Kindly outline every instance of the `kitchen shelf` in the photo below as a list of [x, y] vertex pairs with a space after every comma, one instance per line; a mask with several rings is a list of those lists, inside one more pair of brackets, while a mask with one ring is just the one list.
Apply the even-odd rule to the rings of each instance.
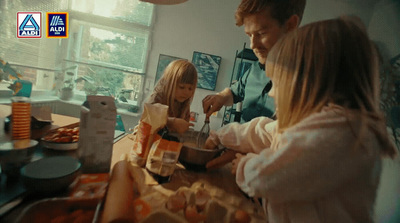
[[[237, 49], [234, 60], [234, 64], [230, 81], [230, 86], [239, 80], [242, 76], [251, 66], [253, 64], [258, 60], [253, 51], [252, 49], [246, 48], [246, 43], [244, 43], [243, 48], [240, 52]], [[225, 106], [221, 127], [222, 126], [232, 122], [236, 119], [236, 120], [240, 120], [240, 117], [234, 117], [241, 114], [237, 114], [236, 108], [236, 104], [231, 105], [233, 106]]]

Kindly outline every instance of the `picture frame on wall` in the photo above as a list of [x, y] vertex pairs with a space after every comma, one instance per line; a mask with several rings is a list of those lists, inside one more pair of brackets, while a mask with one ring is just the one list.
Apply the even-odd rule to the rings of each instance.
[[197, 70], [198, 74], [198, 80], [197, 87], [200, 88], [208, 90], [215, 90], [216, 86], [217, 78], [220, 65], [221, 61], [221, 57], [219, 56], [209, 54], [196, 51], [194, 51], [193, 54], [192, 62], [195, 66]]
[[160, 54], [159, 57], [156, 74], [155, 80], [154, 84], [156, 84], [161, 77], [165, 69], [169, 64], [170, 63], [175, 60], [182, 59], [184, 58], [181, 58], [177, 57], [163, 54]]

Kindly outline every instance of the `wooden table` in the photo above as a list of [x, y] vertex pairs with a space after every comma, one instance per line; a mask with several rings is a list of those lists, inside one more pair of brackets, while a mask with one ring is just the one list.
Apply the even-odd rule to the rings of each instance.
[[[194, 192], [199, 188], [203, 188], [210, 193], [212, 199], [218, 203], [225, 204], [221, 205], [228, 210], [228, 214], [232, 214], [237, 209], [245, 210], [253, 215], [252, 223], [259, 222], [265, 222], [264, 214], [261, 205], [255, 200], [248, 197], [240, 190], [235, 181], [235, 177], [231, 172], [231, 163], [221, 168], [207, 171], [202, 171], [186, 169], [180, 164], [178, 164], [169, 182], [167, 183], [159, 184], [153, 179], [145, 168], [134, 167], [133, 180], [137, 182], [142, 197], [152, 196], [154, 194], [153, 196], [161, 196], [157, 200], [167, 199], [177, 191], [184, 189]], [[133, 141], [128, 137], [125, 137], [113, 145], [112, 167], [121, 160], [126, 159], [126, 156], [130, 151], [133, 145]], [[178, 212], [175, 216], [178, 222], [185, 222], [183, 212]], [[158, 209], [156, 209], [159, 213], [167, 211], [162, 207]], [[122, 195], [127, 193], [121, 192], [121, 197]]]
[[[169, 183], [159, 184], [148, 179], [149, 175], [145, 169], [139, 167], [139, 170], [148, 180], [141, 180], [136, 174], [136, 179], [139, 183], [142, 191], [146, 192], [141, 195], [146, 195], [153, 192], [157, 192], [163, 194], [164, 198], [183, 188], [191, 188], [195, 185], [204, 185], [206, 189], [210, 190], [210, 194], [216, 199], [227, 205], [230, 209], [229, 210], [241, 207], [247, 210], [255, 211], [261, 214], [261, 207], [243, 194], [235, 183], [235, 178], [230, 172], [230, 164], [224, 167], [216, 170], [208, 171], [196, 171], [186, 170], [183, 166], [178, 165]], [[111, 168], [121, 160], [126, 159], [126, 154], [128, 154], [133, 145], [133, 141], [127, 135], [114, 143], [111, 164]], [[67, 125], [79, 121], [79, 119], [61, 115], [52, 114], [53, 124], [51, 128]], [[16, 208], [15, 208], [2, 218], [0, 218], [0, 222], [10, 222], [14, 221], [25, 207], [33, 201], [28, 202], [24, 202]], [[262, 218], [251, 222], [263, 222]], [[0, 105], [0, 111], [7, 108]], [[0, 135], [7, 137], [4, 132]], [[3, 111], [1, 114], [3, 115], [8, 113]], [[121, 192], [122, 195], [126, 193]]]
[[[7, 200], [11, 199], [9, 203], [5, 204], [1, 203], [0, 208], [0, 222], [13, 222], [20, 213], [24, 207], [38, 199], [36, 198], [30, 199], [29, 198], [27, 202], [25, 198], [26, 193], [26, 189], [23, 188], [22, 183], [20, 179], [13, 180], [12, 182], [8, 182], [7, 178], [2, 172], [0, 180], [0, 195], [2, 199], [0, 201], [3, 202], [2, 198]], [[74, 123], [79, 122], [79, 118], [72, 117], [61, 115], [55, 114], [51, 114], [52, 119], [53, 123], [40, 129], [34, 130], [32, 132], [32, 138], [38, 140], [49, 130], [70, 124]], [[7, 105], [0, 105], [0, 142], [6, 142], [11, 140], [10, 134], [4, 131], [4, 120], [7, 116], [11, 114], [11, 107]], [[32, 157], [32, 161], [42, 158], [43, 156], [66, 155], [73, 156], [77, 156], [76, 151], [53, 151], [49, 149], [45, 151], [43, 148], [39, 153], [35, 152], [34, 156]], [[17, 205], [19, 205], [18, 207], [8, 213], [9, 209], [13, 208]]]
[[[74, 123], [79, 122], [79, 118], [56, 114], [51, 114], [51, 118], [54, 122], [52, 124], [43, 128], [36, 130], [32, 132], [32, 138], [35, 139], [40, 139], [48, 130], [56, 128]], [[4, 131], [4, 120], [7, 116], [11, 114], [11, 106], [7, 105], [0, 105], [0, 142], [10, 140], [10, 135]]]

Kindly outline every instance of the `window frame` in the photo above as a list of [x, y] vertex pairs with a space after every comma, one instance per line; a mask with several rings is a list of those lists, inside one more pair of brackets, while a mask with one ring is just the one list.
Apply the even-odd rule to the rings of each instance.
[[[68, 39], [62, 40], [67, 42], [63, 50], [63, 66], [70, 66], [74, 64], [78, 65], [81, 64], [89, 66], [102, 67], [106, 69], [116, 70], [134, 75], [138, 75], [142, 76], [142, 82], [139, 91], [141, 93], [137, 99], [136, 104], [140, 109], [144, 96], [142, 92], [145, 86], [146, 81], [148, 60], [151, 49], [151, 42], [154, 23], [154, 7], [153, 9], [151, 25], [147, 26], [137, 23], [125, 21], [113, 18], [102, 17], [102, 16], [72, 10], [68, 10], [69, 14], [70, 34]], [[70, 42], [73, 37], [71, 31], [74, 26], [80, 26], [83, 25], [92, 28], [97, 28], [109, 31], [113, 31], [129, 35], [135, 35], [135, 31], [137, 31], [142, 35], [147, 35], [147, 51], [145, 53], [143, 64], [143, 70], [140, 72], [136, 71], [135, 68], [119, 65], [111, 65], [108, 63], [80, 57], [81, 52], [79, 48], [78, 58], [71, 59], [70, 53], [71, 49]], [[80, 91], [74, 89], [74, 93], [80, 98], [84, 98], [86, 96]], [[129, 105], [123, 102], [117, 103], [117, 107], [127, 109]], [[82, 38], [78, 40], [80, 45], [82, 44]]]

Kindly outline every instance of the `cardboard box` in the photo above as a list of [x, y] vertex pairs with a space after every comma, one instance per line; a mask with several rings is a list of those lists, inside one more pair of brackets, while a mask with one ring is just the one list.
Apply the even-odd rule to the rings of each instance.
[[79, 145], [78, 146], [80, 160], [82, 164], [82, 173], [105, 173], [110, 171], [113, 144], [117, 113], [114, 98], [109, 96], [87, 96], [87, 100], [83, 105], [81, 109]]

